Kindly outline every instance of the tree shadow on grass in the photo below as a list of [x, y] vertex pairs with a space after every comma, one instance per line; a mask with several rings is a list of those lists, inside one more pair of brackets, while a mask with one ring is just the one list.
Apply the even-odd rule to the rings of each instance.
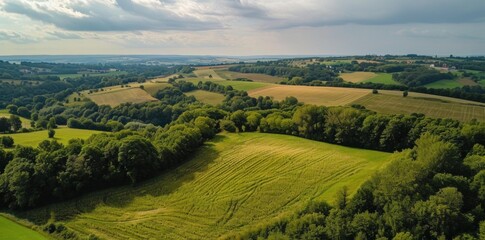
[[188, 156], [186, 161], [175, 167], [170, 168], [153, 178], [134, 185], [127, 185], [118, 187], [114, 187], [86, 194], [67, 201], [56, 203], [26, 211], [10, 212], [15, 216], [29, 221], [37, 225], [43, 225], [49, 222], [56, 221], [68, 221], [83, 213], [89, 213], [95, 210], [98, 206], [102, 206], [116, 208], [122, 208], [130, 204], [136, 198], [147, 196], [156, 197], [164, 195], [169, 195], [185, 184], [189, 183], [194, 180], [196, 174], [205, 172], [211, 163], [219, 157], [219, 152], [216, 151], [214, 147], [217, 143], [224, 141], [227, 137], [222, 135], [217, 135], [211, 141], [207, 142], [201, 147], [193, 153]]

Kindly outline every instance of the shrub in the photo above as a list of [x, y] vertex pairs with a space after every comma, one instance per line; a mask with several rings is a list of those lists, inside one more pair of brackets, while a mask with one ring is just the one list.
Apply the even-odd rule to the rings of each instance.
[[48, 132], [48, 137], [50, 138], [54, 138], [55, 134], [55, 130], [51, 129], [49, 129]]
[[9, 148], [13, 147], [14, 143], [14, 139], [12, 137], [8, 136], [2, 136], [0, 140], [1, 140], [0, 144], [4, 146], [2, 147]]
[[236, 132], [236, 128], [237, 129], [233, 121], [229, 120], [221, 120], [220, 123], [221, 130], [222, 129], [229, 132]]

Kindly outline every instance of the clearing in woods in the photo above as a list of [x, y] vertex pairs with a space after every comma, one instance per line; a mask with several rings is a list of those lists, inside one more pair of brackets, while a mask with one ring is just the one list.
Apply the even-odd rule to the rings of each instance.
[[[31, 120], [28, 119], [20, 116], [19, 117], [22, 123], [22, 127], [27, 129], [30, 128], [31, 128]], [[0, 118], [4, 117], [5, 118], [10, 118], [11, 115], [15, 115], [13, 114], [8, 113], [8, 110], [2, 111], [4, 110], [0, 110]]]
[[153, 97], [141, 88], [138, 87], [134, 88], [127, 88], [112, 90], [105, 91], [89, 94], [84, 95], [90, 99], [98, 105], [110, 105], [111, 107], [115, 107], [123, 103], [129, 103], [127, 102], [136, 103], [140, 103], [153, 101], [157, 101], [157, 99]]
[[263, 223], [271, 223], [302, 209], [311, 200], [328, 200], [332, 203], [337, 190], [347, 185], [351, 194], [377, 170], [382, 168], [390, 159], [389, 153], [345, 147], [284, 135], [256, 133], [244, 133], [240, 134], [220, 134], [207, 143], [194, 154], [192, 159], [180, 166], [155, 178], [134, 186], [126, 186], [93, 193], [73, 200], [19, 213], [17, 217], [24, 217], [37, 224], [43, 224], [50, 220], [61, 222], [69, 228], [86, 236], [92, 234], [103, 239], [213, 239], [257, 226]]
[[47, 238], [35, 231], [19, 224], [12, 221], [0, 215], [0, 239], [11, 240], [47, 240]]
[[223, 94], [217, 93], [201, 90], [195, 90], [190, 92], [184, 93], [189, 96], [194, 96], [197, 100], [207, 104], [216, 105], [222, 103], [222, 102], [225, 98]]
[[287, 85], [273, 85], [266, 87], [252, 90], [247, 93], [252, 97], [265, 96], [272, 96], [276, 100], [283, 100], [289, 96], [294, 96], [300, 101], [309, 104], [332, 106], [347, 105], [371, 93], [371, 90], [365, 89], [348, 88], [330, 87], [299, 86]]
[[[48, 137], [48, 130], [43, 130], [41, 131], [37, 131], [26, 133], [4, 134], [0, 134], [0, 136], [11, 136], [14, 140], [15, 145], [21, 145], [28, 146], [37, 147], [40, 142], [46, 140], [51, 140]], [[55, 140], [61, 143], [66, 144], [72, 139], [78, 138], [83, 139], [87, 139], [92, 135], [98, 133], [103, 133], [100, 131], [88, 130], [80, 129], [76, 129], [64, 127], [60, 127], [55, 130], [55, 136], [52, 140]]]

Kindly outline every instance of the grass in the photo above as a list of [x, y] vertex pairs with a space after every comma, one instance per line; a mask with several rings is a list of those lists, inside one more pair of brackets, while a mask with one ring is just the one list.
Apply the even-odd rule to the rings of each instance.
[[362, 82], [366, 80], [368, 80], [377, 76], [377, 74], [372, 72], [354, 72], [350, 73], [344, 73], [340, 74], [340, 77], [345, 81], [355, 83]]
[[111, 90], [89, 94], [85, 94], [86, 97], [90, 99], [98, 105], [109, 105], [115, 107], [123, 103], [129, 103], [127, 102], [136, 103], [140, 103], [153, 101], [157, 101], [157, 99], [153, 97], [145, 91], [138, 87], [133, 87], [131, 88], [126, 88]]
[[[220, 80], [224, 80], [224, 78], [223, 78], [216, 73], [214, 69], [206, 68], [202, 68], [194, 71], [193, 72], [197, 77], [198, 78], [202, 78], [208, 80], [206, 79]], [[212, 78], [210, 77], [211, 75], [212, 77]]]
[[230, 71], [222, 69], [223, 70], [215, 70], [216, 73], [223, 78], [227, 79], [231, 79], [244, 78], [252, 80], [256, 82], [273, 83], [279, 83], [285, 80], [285, 78], [274, 76], [264, 74], [250, 73], [242, 73]]
[[258, 82], [238, 81], [221, 80], [211, 79], [188, 78], [187, 78], [185, 79], [180, 79], [186, 81], [191, 82], [197, 85], [199, 81], [206, 82], [204, 81], [209, 81], [222, 85], [227, 86], [231, 85], [234, 89], [246, 91], [252, 90], [269, 86], [279, 86], [273, 84]]
[[392, 74], [386, 73], [378, 73], [377, 76], [376, 76], [365, 81], [364, 82], [378, 83], [383, 84], [396, 85], [400, 85], [402, 84], [396, 81], [392, 78]]
[[466, 100], [420, 93], [409, 93], [408, 98], [403, 98], [401, 91], [378, 90], [380, 94], [372, 94], [370, 89], [341, 88], [335, 87], [317, 87], [303, 86], [281, 85], [269, 85], [266, 87], [252, 90], [247, 92], [252, 97], [265, 96], [271, 96], [278, 100], [283, 100], [285, 97], [292, 96], [296, 97], [299, 101], [309, 104], [332, 106], [359, 104], [367, 108], [380, 113], [389, 114], [399, 114], [422, 113], [430, 117], [441, 118], [449, 118], [467, 122], [474, 118], [481, 121], [485, 121], [485, 104]]
[[[42, 131], [38, 131], [26, 133], [4, 134], [0, 134], [0, 136], [11, 136], [14, 140], [15, 145], [21, 145], [28, 146], [37, 147], [40, 142], [45, 140], [49, 140], [47, 129]], [[88, 139], [91, 135], [102, 132], [98, 131], [68, 128], [64, 127], [61, 127], [55, 130], [55, 136], [54, 140], [56, 140], [61, 143], [66, 144], [68, 143], [70, 139], [78, 138], [83, 139]]]
[[387, 73], [362, 72], [353, 72], [351, 73], [344, 73], [339, 76], [343, 78], [344, 82], [345, 81], [354, 83], [365, 82], [395, 85], [400, 85], [400, 83], [394, 80], [393, 79], [391, 74]]
[[440, 118], [449, 118], [467, 122], [473, 119], [476, 119], [480, 121], [485, 121], [485, 105], [471, 104], [466, 100], [461, 101], [454, 99], [450, 101], [451, 98], [438, 97], [431, 95], [411, 93], [405, 98], [396, 94], [390, 94], [385, 91], [379, 91], [383, 93], [369, 95], [354, 102], [354, 103], [363, 105], [368, 109], [381, 113], [394, 114], [399, 114], [422, 113], [429, 117]]
[[16, 223], [0, 215], [0, 239], [17, 240], [43, 240], [48, 239], [36, 231], [35, 231], [26, 227]]
[[195, 90], [184, 94], [190, 96], [194, 96], [197, 100], [207, 104], [216, 105], [222, 103], [222, 102], [225, 98], [224, 95], [223, 95], [219, 93], [215, 93], [207, 91], [201, 90]]
[[330, 87], [295, 86], [291, 85], [273, 85], [266, 87], [249, 91], [248, 94], [253, 97], [264, 96], [271, 96], [278, 100], [282, 100], [289, 96], [294, 96], [300, 101], [309, 104], [332, 106], [345, 105], [353, 102], [371, 93], [371, 90], [365, 89], [348, 88]]
[[42, 224], [49, 220], [63, 223], [69, 228], [83, 235], [93, 234], [102, 239], [213, 239], [253, 227], [262, 222], [274, 222], [299, 210], [310, 200], [327, 200], [333, 202], [336, 191], [346, 185], [353, 194], [357, 188], [377, 170], [383, 167], [388, 161], [390, 154], [381, 152], [350, 148], [283, 135], [252, 133], [242, 134], [222, 134], [206, 144], [196, 152], [191, 160], [165, 174], [135, 186], [126, 186], [93, 193], [77, 199], [24, 212], [18, 213], [18, 217], [27, 217], [31, 222]]
[[452, 80], [448, 79], [446, 80], [441, 80], [437, 81], [424, 85], [424, 87], [431, 88], [438, 88], [436, 89], [445, 88], [451, 88], [462, 87], [463, 85], [459, 82], [455, 80]]
[[152, 96], [155, 96], [158, 91], [171, 86], [169, 83], [157, 82], [147, 82], [142, 84], [140, 84], [144, 86], [144, 90], [149, 94]]

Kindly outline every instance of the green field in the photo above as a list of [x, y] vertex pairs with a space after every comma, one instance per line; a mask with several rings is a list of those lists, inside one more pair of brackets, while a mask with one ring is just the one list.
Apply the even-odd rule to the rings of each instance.
[[463, 85], [459, 83], [459, 82], [455, 80], [451, 80], [447, 79], [448, 80], [441, 80], [424, 85], [424, 87], [431, 88], [451, 88], [462, 87]]
[[[15, 145], [23, 145], [28, 146], [37, 147], [40, 142], [44, 140], [49, 140], [47, 130], [38, 131], [26, 133], [4, 134], [0, 134], [0, 136], [11, 136], [14, 140]], [[85, 139], [89, 138], [92, 134], [101, 133], [100, 131], [89, 130], [66, 128], [68, 127], [61, 127], [55, 130], [56, 134], [54, 139], [63, 144], [67, 144], [70, 139], [78, 138]]]
[[0, 215], [0, 239], [11, 240], [43, 240], [48, 239], [36, 231], [35, 231], [26, 227], [16, 223]]
[[389, 94], [384, 91], [380, 91], [384, 93], [376, 94], [370, 94], [354, 102], [355, 104], [359, 104], [364, 106], [368, 109], [381, 113], [394, 114], [401, 114], [422, 113], [429, 117], [438, 118], [450, 118], [466, 122], [475, 119], [481, 121], [485, 121], [485, 106], [481, 105], [469, 104], [464, 100], [461, 102], [452, 102], [443, 97], [429, 98], [434, 95], [429, 95], [412, 93], [407, 97], [405, 98], [396, 94]]
[[264, 87], [271, 86], [278, 86], [278, 85], [260, 82], [237, 81], [221, 80], [210, 79], [210, 80], [206, 79], [192, 78], [182, 79], [185, 81], [191, 82], [197, 85], [199, 81], [206, 82], [204, 81], [209, 81], [225, 86], [231, 86], [235, 89], [240, 90], [247, 91]]
[[377, 76], [374, 77], [364, 81], [362, 82], [369, 82], [373, 83], [388, 84], [399, 85], [401, 84], [393, 79], [391, 74], [387, 73], [378, 73]]
[[355, 192], [357, 188], [377, 170], [383, 168], [389, 158], [389, 153], [344, 147], [285, 135], [253, 133], [222, 134], [207, 143], [195, 153], [193, 158], [180, 166], [160, 176], [135, 186], [126, 186], [93, 193], [77, 199], [16, 214], [37, 224], [44, 224], [50, 220], [63, 223], [69, 228], [83, 235], [93, 234], [103, 239], [213, 239], [254, 227], [260, 224], [272, 222], [301, 210], [311, 200], [327, 200], [333, 202], [336, 191], [344, 186], [348, 186], [350, 193]]
[[219, 93], [215, 93], [207, 91], [201, 90], [195, 90], [190, 92], [184, 93], [189, 96], [194, 96], [197, 100], [207, 104], [216, 105], [222, 103], [222, 102], [225, 98], [224, 95], [223, 95]]
[[248, 91], [248, 94], [253, 97], [266, 96], [271, 96], [276, 100], [282, 101], [289, 96], [295, 96], [301, 103], [330, 106], [340, 106], [349, 104], [367, 95], [371, 94], [371, 90], [365, 89], [351, 88], [329, 87], [301, 86], [291, 85], [271, 85], [267, 87]]

